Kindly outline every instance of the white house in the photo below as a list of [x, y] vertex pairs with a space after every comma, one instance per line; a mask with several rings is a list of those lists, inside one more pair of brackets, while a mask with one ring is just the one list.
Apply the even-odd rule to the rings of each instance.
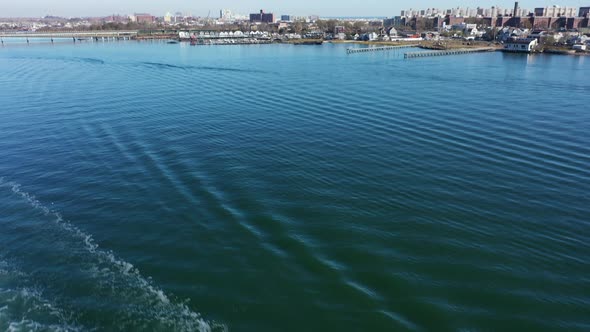
[[511, 52], [522, 52], [529, 53], [533, 51], [538, 44], [537, 39], [529, 38], [524, 38], [520, 39], [512, 39], [507, 41], [504, 46], [504, 51]]
[[391, 38], [394, 38], [398, 36], [398, 34], [397, 30], [393, 27], [392, 26], [388, 33]]
[[369, 33], [367, 33], [362, 35], [361, 38], [361, 40], [366, 41], [373, 41], [378, 40], [379, 36], [377, 33], [373, 32]]

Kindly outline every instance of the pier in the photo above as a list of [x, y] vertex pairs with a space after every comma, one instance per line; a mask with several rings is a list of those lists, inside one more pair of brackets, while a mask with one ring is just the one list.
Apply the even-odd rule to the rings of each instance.
[[418, 52], [410, 52], [404, 54], [404, 58], [409, 59], [409, 58], [430, 57], [437, 56], [456, 55], [473, 53], [486, 52], [491, 52], [497, 49], [490, 47], [484, 48], [467, 48], [463, 49], [445, 50], [430, 51]]
[[346, 50], [347, 54], [360, 53], [369, 52], [382, 51], [398, 49], [418, 47], [420, 45], [416, 44], [411, 44], [413, 45], [399, 45], [389, 46], [379, 47], [357, 48], [350, 48]]

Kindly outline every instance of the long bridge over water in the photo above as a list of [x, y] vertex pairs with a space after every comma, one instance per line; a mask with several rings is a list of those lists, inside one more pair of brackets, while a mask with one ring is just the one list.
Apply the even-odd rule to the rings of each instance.
[[70, 38], [81, 39], [85, 38], [92, 39], [102, 38], [107, 39], [130, 39], [138, 35], [138, 31], [57, 31], [53, 32], [0, 32], [0, 38], [8, 39], [9, 38]]
[[138, 31], [65, 31], [43, 32], [14, 32], [0, 32], [0, 42], [1, 46], [5, 46], [5, 41], [10, 43], [10, 40], [26, 40], [27, 44], [36, 40], [47, 40], [53, 43], [55, 39], [60, 40], [70, 38], [74, 43], [77, 41], [87, 40], [94, 41], [107, 41], [130, 40], [138, 36]]

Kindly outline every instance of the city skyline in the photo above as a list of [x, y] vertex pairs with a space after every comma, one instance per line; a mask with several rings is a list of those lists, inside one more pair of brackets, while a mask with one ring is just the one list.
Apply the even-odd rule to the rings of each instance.
[[[514, 6], [514, 0], [484, 1], [452, 1], [447, 0], [439, 2], [428, 0], [417, 0], [410, 3], [389, 3], [373, 0], [365, 1], [361, 7], [358, 2], [329, 0], [318, 3], [317, 1], [305, 0], [280, 4], [261, 1], [248, 0], [242, 1], [217, 1], [207, 0], [201, 1], [197, 4], [191, 1], [183, 0], [171, 0], [164, 2], [148, 2], [136, 0], [124, 1], [104, 0], [97, 3], [86, 3], [82, 4], [69, 0], [53, 0], [49, 2], [42, 0], [23, 0], [16, 3], [6, 3], [0, 6], [0, 17], [41, 17], [47, 15], [51, 15], [67, 17], [104, 16], [115, 14], [123, 15], [144, 12], [161, 17], [167, 12], [181, 12], [195, 16], [205, 16], [218, 17], [220, 9], [229, 9], [236, 13], [245, 15], [263, 9], [268, 12], [272, 12], [278, 15], [285, 14], [296, 15], [345, 16], [350, 17], [357, 16], [390, 17], [400, 15], [400, 10], [435, 8], [447, 9], [458, 7], [487, 7], [496, 6], [509, 8]], [[544, 7], [553, 5], [578, 7], [590, 5], [590, 0], [570, 0], [561, 2], [540, 0], [519, 1], [521, 7], [532, 10], [536, 7]]]

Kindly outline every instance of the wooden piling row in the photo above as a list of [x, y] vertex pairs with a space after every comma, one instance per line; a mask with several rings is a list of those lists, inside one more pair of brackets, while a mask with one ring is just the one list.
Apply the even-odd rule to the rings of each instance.
[[428, 57], [437, 56], [456, 55], [474, 53], [495, 51], [495, 48], [486, 47], [488, 48], [477, 48], [463, 49], [445, 50], [435, 51], [413, 52], [405, 53], [403, 58], [411, 58]]
[[362, 48], [350, 48], [346, 50], [347, 54], [360, 53], [368, 52], [381, 51], [397, 49], [417, 47], [419, 45], [397, 45], [393, 46], [376, 47]]

